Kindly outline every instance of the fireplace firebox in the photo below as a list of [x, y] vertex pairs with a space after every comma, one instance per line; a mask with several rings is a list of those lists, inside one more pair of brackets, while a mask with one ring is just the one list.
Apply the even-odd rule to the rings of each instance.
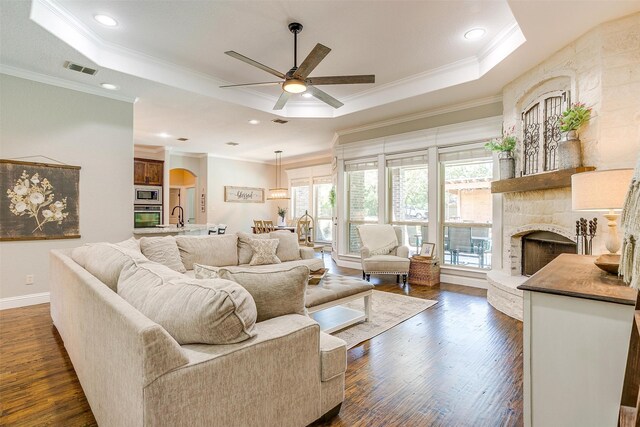
[[527, 276], [531, 276], [558, 256], [563, 253], [568, 253], [577, 254], [577, 246], [575, 242], [565, 237], [550, 231], [535, 231], [522, 237], [522, 275]]

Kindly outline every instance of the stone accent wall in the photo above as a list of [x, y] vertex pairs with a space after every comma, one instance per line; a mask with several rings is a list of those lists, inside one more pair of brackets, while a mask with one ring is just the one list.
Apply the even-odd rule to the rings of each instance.
[[[632, 168], [640, 152], [640, 133], [633, 119], [640, 111], [640, 12], [623, 18], [600, 25], [560, 50], [543, 62], [507, 85], [503, 88], [504, 124], [505, 129], [514, 125], [521, 141], [521, 109], [542, 93], [553, 90], [571, 90], [571, 102], [582, 102], [593, 108], [591, 122], [581, 130], [579, 135], [583, 145], [583, 164], [601, 169]], [[571, 188], [503, 194], [503, 270], [513, 275], [520, 275], [521, 236], [534, 230], [553, 231], [575, 241], [575, 221], [582, 216], [588, 219], [597, 217], [599, 222], [598, 235], [594, 241], [593, 250], [595, 255], [603, 252], [606, 221], [597, 213], [571, 211]], [[518, 150], [516, 172], [521, 171], [520, 154]]]

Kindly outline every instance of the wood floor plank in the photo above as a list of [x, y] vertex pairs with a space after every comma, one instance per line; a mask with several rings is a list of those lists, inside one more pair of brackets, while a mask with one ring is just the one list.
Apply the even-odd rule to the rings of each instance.
[[[395, 277], [382, 278], [372, 277], [377, 290], [437, 300], [437, 304], [378, 336], [349, 350], [344, 403], [340, 415], [320, 426], [519, 426], [523, 424], [522, 403], [522, 323], [495, 310], [487, 303], [485, 290], [445, 284], [434, 287], [402, 286], [395, 283]], [[51, 322], [48, 303], [36, 306], [0, 311], [0, 426], [62, 425], [67, 426], [95, 426], [95, 421], [62, 342]], [[339, 268], [326, 259], [327, 266], [336, 273], [360, 277], [361, 271]]]

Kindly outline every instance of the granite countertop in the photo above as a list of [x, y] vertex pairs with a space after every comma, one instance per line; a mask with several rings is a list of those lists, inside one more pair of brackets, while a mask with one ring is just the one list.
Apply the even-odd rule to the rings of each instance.
[[594, 256], [568, 254], [561, 254], [517, 288], [521, 290], [539, 292], [609, 302], [627, 305], [634, 305], [636, 300], [636, 290], [625, 285], [617, 276], [606, 273], [598, 268], [593, 262], [598, 257]]
[[205, 224], [187, 224], [183, 227], [178, 228], [176, 224], [167, 224], [162, 226], [157, 227], [141, 228], [136, 228], [132, 231], [134, 235], [142, 235], [165, 234], [182, 234], [194, 232], [199, 231], [204, 231], [208, 229], [208, 226]]

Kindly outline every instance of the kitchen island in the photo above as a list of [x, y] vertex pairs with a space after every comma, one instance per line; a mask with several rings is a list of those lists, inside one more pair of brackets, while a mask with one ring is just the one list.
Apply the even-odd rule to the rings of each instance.
[[135, 238], [156, 236], [181, 235], [204, 235], [208, 234], [208, 228], [216, 228], [203, 224], [187, 224], [183, 227], [179, 227], [175, 224], [167, 224], [154, 227], [142, 228], [134, 228], [133, 233]]

